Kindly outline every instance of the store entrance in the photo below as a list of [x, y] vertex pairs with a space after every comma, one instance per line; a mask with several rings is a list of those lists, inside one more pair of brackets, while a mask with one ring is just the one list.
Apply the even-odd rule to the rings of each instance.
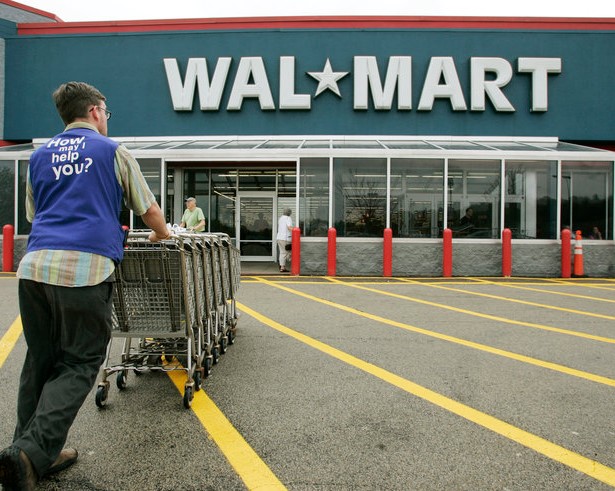
[[277, 210], [286, 207], [294, 208], [296, 196], [296, 163], [281, 162], [275, 163], [275, 167], [268, 167], [263, 163], [201, 162], [197, 163], [183, 162], [168, 162], [165, 208], [168, 223], [179, 223], [185, 208], [185, 198], [194, 197], [205, 215], [207, 232], [219, 232], [228, 234], [232, 241], [240, 251], [242, 261], [251, 261], [273, 262], [276, 256]]
[[274, 238], [275, 226], [275, 193], [265, 192], [240, 192], [237, 197], [236, 216], [236, 235], [243, 260], [252, 261], [273, 261], [275, 257], [275, 242]]

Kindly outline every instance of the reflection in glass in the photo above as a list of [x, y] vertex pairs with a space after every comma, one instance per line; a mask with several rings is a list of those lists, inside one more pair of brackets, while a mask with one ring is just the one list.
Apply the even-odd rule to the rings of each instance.
[[444, 159], [391, 159], [391, 226], [394, 237], [437, 237], [441, 236], [443, 216], [443, 189]]
[[553, 161], [505, 161], [505, 227], [510, 229], [512, 233], [512, 238], [526, 238], [557, 239], [556, 220], [557, 208], [556, 204], [557, 182], [557, 163]]
[[4, 225], [9, 224], [14, 226], [15, 198], [15, 162], [11, 160], [12, 161], [0, 161], [0, 224]]
[[302, 230], [302, 235], [314, 237], [327, 237], [328, 225], [329, 191], [329, 158], [303, 158], [300, 164], [301, 173], [300, 180], [300, 216], [301, 222], [299, 225]]
[[386, 159], [336, 158], [334, 162], [334, 224], [339, 237], [382, 237], [386, 221], [386, 190], [387, 186], [386, 171]]
[[264, 256], [271, 257], [273, 253], [272, 251], [273, 239], [273, 197], [246, 197], [242, 196], [240, 199], [240, 251], [242, 256]]
[[29, 164], [29, 160], [20, 160], [18, 163], [19, 180], [18, 185], [18, 193], [19, 199], [17, 200], [18, 214], [18, 223], [16, 229], [16, 234], [30, 234], [31, 230], [31, 223], [27, 221], [25, 207], [27, 169]]
[[[147, 183], [159, 204], [161, 201], [160, 189], [161, 177], [160, 173], [161, 165], [161, 159], [155, 159], [139, 158], [138, 161], [141, 171]], [[133, 228], [138, 229], [147, 229], [149, 228], [138, 215], [134, 214], [133, 219]], [[125, 210], [123, 214], [128, 215], [128, 210]]]
[[235, 169], [211, 169], [211, 176], [210, 213], [210, 231], [226, 233], [233, 238], [235, 237], [235, 210], [237, 191], [237, 174], [239, 172]]
[[448, 170], [448, 190], [449, 196], [448, 227], [452, 229], [454, 238], [499, 238], [500, 234], [500, 160], [464, 160], [450, 159]]
[[570, 227], [574, 236], [575, 230], [581, 230], [583, 237], [597, 240], [604, 239], [613, 239], [613, 231], [611, 226], [613, 218], [610, 212], [613, 208], [613, 167], [611, 162], [562, 162], [561, 211], [562, 228]]

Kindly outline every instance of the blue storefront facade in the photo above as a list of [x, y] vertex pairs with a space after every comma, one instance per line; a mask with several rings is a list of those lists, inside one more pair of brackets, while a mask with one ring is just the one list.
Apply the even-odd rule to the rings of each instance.
[[[442, 232], [452, 228], [454, 241], [454, 275], [498, 275], [502, 228], [513, 232], [513, 274], [558, 276], [561, 229], [581, 230], [585, 240], [588, 275], [615, 276], [614, 207], [614, 99], [610, 96], [615, 75], [615, 19], [347, 18], [215, 19], [124, 22], [66, 23], [34, 11], [40, 18], [14, 22], [5, 14], [16, 2], [3, 2], [4, 84], [3, 141], [13, 144], [0, 149], [4, 223], [14, 223], [19, 238], [30, 232], [23, 213], [23, 189], [28, 156], [32, 149], [62, 129], [49, 94], [67, 80], [85, 80], [102, 90], [113, 113], [109, 135], [124, 143], [138, 159], [171, 224], [179, 221], [185, 196], [195, 196], [205, 212], [209, 230], [229, 232], [247, 260], [273, 261], [275, 254], [275, 229], [280, 209], [290, 207], [302, 233], [302, 273], [325, 273], [327, 229], [335, 227], [338, 237], [338, 272], [342, 274], [378, 274], [382, 272], [382, 233], [388, 227], [394, 232], [394, 275], [441, 275]], [[125, 212], [123, 222], [138, 228], [141, 220]], [[471, 208], [471, 227], [463, 218]]]

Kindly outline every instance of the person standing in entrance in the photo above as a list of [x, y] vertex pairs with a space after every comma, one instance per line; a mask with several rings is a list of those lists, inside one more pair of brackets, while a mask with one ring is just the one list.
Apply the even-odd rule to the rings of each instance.
[[291, 245], [292, 235], [292, 230], [293, 226], [291, 216], [292, 211], [290, 208], [286, 208], [282, 216], [279, 218], [277, 235], [276, 237], [279, 250], [279, 258], [280, 272], [288, 272], [286, 265], [290, 260], [291, 254], [290, 247], [287, 251], [287, 245]]
[[27, 350], [21, 375], [17, 403], [17, 421], [12, 444], [0, 452], [0, 480], [5, 490], [33, 490], [40, 478], [68, 467], [77, 460], [77, 450], [63, 447], [75, 417], [94, 384], [111, 337], [113, 278], [115, 266], [122, 260], [124, 235], [119, 219], [123, 200], [152, 230], [148, 238], [154, 242], [170, 237], [164, 217], [135, 160], [126, 149], [107, 137], [107, 121], [111, 115], [104, 96], [97, 88], [82, 82], [67, 82], [52, 93], [56, 108], [66, 127], [64, 131], [37, 149], [30, 158], [26, 188], [26, 218], [33, 223], [25, 254], [17, 271], [20, 313]]
[[186, 208], [180, 223], [180, 227], [186, 228], [192, 232], [203, 232], [205, 228], [205, 218], [202, 209], [196, 206], [196, 198], [190, 197], [185, 200]]

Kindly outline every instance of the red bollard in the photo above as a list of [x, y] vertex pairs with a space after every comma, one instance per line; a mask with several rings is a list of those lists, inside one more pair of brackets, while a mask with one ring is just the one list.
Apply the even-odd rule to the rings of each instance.
[[392, 228], [385, 228], [384, 231], [383, 254], [383, 277], [392, 277]]
[[512, 238], [511, 229], [505, 228], [502, 232], [502, 275], [505, 277], [510, 277], [512, 274], [512, 251], [511, 236]]
[[14, 226], [9, 224], [3, 225], [3, 267], [2, 272], [13, 272], [14, 254]]
[[452, 257], [452, 231], [449, 227], [443, 230], [443, 254], [442, 258], [443, 270], [443, 277], [452, 277], [452, 266], [453, 262]]
[[294, 227], [292, 231], [292, 239], [291, 262], [291, 275], [297, 276], [300, 275], [300, 262], [301, 258], [300, 243], [300, 239], [301, 231], [299, 227]]
[[337, 236], [335, 227], [331, 227], [328, 231], [328, 243], [327, 266], [327, 276], [336, 276], [336, 240]]
[[561, 231], [561, 278], [571, 278], [571, 232], [568, 228]]

